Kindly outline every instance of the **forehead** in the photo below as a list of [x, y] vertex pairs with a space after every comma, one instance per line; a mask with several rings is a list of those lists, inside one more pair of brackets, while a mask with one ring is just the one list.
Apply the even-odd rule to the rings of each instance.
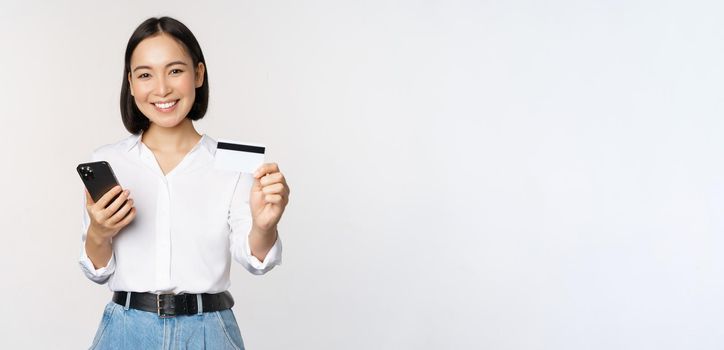
[[155, 66], [164, 67], [167, 63], [175, 61], [183, 61], [191, 65], [191, 58], [188, 54], [183, 44], [167, 34], [160, 34], [145, 39], [140, 42], [134, 50], [130, 60], [131, 67], [142, 65], [154, 67]]

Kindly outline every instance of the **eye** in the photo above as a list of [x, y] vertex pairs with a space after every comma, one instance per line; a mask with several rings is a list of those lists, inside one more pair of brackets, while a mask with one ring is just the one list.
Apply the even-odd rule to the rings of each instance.
[[139, 75], [138, 78], [141, 79], [147, 78], [150, 77], [150, 74], [147, 73], [143, 73]]
[[179, 74], [183, 72], [183, 70], [179, 69], [172, 69], [171, 72], [171, 74]]

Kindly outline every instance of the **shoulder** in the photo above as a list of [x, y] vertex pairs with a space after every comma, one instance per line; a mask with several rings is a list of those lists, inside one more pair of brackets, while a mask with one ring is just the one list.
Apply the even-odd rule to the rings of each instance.
[[116, 142], [102, 145], [94, 149], [91, 156], [94, 159], [106, 157], [112, 154], [129, 150], [132, 147], [138, 143], [140, 138], [140, 134], [136, 135], [132, 134]]

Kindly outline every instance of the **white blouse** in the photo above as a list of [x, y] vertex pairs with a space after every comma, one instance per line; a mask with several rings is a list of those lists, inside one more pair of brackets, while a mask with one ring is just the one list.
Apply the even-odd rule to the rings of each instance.
[[215, 169], [213, 163], [217, 142], [205, 135], [172, 171], [164, 175], [151, 150], [141, 142], [141, 135], [132, 135], [120, 142], [100, 147], [92, 153], [92, 161], [105, 160], [110, 164], [121, 186], [129, 191], [137, 211], [135, 219], [112, 239], [113, 253], [106, 266], [96, 270], [85, 252], [85, 240], [90, 221], [83, 199], [83, 211], [80, 265], [88, 279], [100, 284], [107, 283], [111, 291], [123, 291], [165, 293], [215, 293], [227, 290], [230, 285], [229, 277], [231, 256], [253, 274], [263, 274], [281, 263], [281, 241], [277, 240], [262, 262], [251, 254], [248, 238], [252, 223], [249, 200], [253, 179], [251, 174]]

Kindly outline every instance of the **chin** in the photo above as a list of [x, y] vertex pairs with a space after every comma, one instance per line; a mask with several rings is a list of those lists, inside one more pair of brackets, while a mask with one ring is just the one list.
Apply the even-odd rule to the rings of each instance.
[[166, 128], [172, 128], [177, 126], [182, 123], [185, 117], [173, 116], [154, 116], [152, 113], [153, 118], [149, 118], [150, 122], [158, 126]]
[[184, 118], [183, 118], [176, 120], [167, 120], [170, 118], [164, 118], [166, 119], [156, 120], [157, 121], [152, 120], [150, 121], [158, 126], [166, 128], [172, 128], [177, 126], [180, 125]]

